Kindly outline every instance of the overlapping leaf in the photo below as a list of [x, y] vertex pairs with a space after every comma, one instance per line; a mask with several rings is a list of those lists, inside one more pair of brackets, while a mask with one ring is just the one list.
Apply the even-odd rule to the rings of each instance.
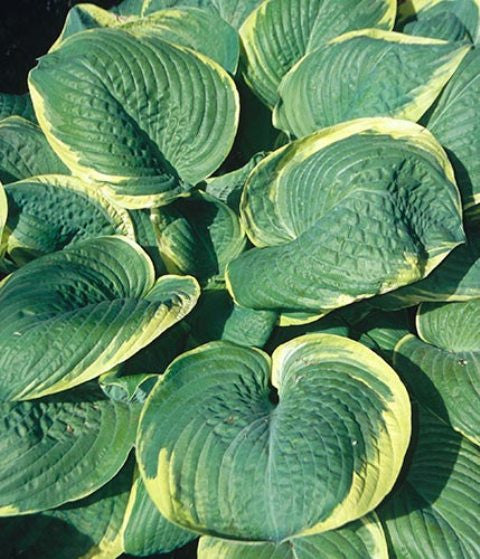
[[427, 28], [438, 31], [427, 36], [449, 39], [452, 40], [452, 35], [442, 36], [442, 31], [445, 27], [435, 28], [435, 24], [443, 19], [443, 21], [458, 21], [454, 24], [459, 30], [459, 24], [464, 27], [468, 34], [468, 38], [476, 44], [478, 43], [480, 36], [480, 3], [476, 0], [407, 0], [400, 4], [399, 11], [400, 22], [404, 32], [409, 33], [413, 30], [417, 34], [421, 34], [415, 31]]
[[280, 543], [270, 543], [238, 542], [218, 539], [205, 536], [200, 539], [198, 554], [198, 559], [373, 559], [388, 559], [387, 545], [381, 525], [375, 514], [371, 514], [340, 529], [326, 532], [312, 536], [300, 537]]
[[69, 13], [64, 27], [60, 36], [50, 50], [55, 50], [69, 37], [84, 30], [105, 27], [117, 28], [129, 32], [138, 37], [147, 36], [158, 37], [179, 45], [185, 46], [206, 55], [217, 62], [233, 75], [236, 71], [239, 55], [239, 40], [236, 31], [214, 12], [193, 8], [162, 10], [141, 18], [132, 17], [124, 18], [90, 4], [80, 5], [72, 8]]
[[[148, 398], [142, 417], [137, 445], [140, 470], [150, 496], [165, 517], [184, 527], [215, 536], [254, 541], [280, 541], [291, 536], [314, 534], [335, 528], [360, 517], [375, 507], [391, 489], [401, 465], [410, 434], [410, 407], [406, 391], [392, 369], [369, 349], [345, 338], [322, 333], [298, 338], [278, 348], [270, 359], [265, 353], [223, 342], [213, 342], [185, 354], [174, 361]], [[279, 403], [275, 405], [270, 381], [278, 392]]]
[[210, 195], [199, 192], [188, 198], [180, 200], [168, 206], [155, 210], [153, 218], [157, 232], [159, 249], [168, 271], [174, 273], [190, 274], [205, 282], [215, 276], [223, 276], [226, 265], [243, 251], [245, 244], [245, 238], [243, 229], [235, 213], [227, 205]]
[[388, 536], [389, 552], [392, 557], [414, 557], [418, 559], [428, 559], [435, 557], [441, 559], [476, 559], [480, 552], [478, 537], [480, 526], [480, 450], [432, 413], [425, 406], [434, 393], [430, 392], [427, 400], [422, 399], [419, 405], [414, 405], [414, 431], [416, 432], [401, 481], [378, 511]]
[[133, 444], [139, 408], [107, 399], [95, 385], [88, 385], [60, 395], [56, 395], [32, 402], [2, 402], [0, 423], [2, 451], [0, 461], [0, 516], [24, 514], [50, 509], [91, 494], [113, 478], [125, 462]]
[[298, 137], [302, 137], [319, 129], [355, 118], [385, 116], [417, 121], [432, 104], [469, 50], [468, 46], [376, 30], [363, 30], [358, 32], [345, 34], [305, 57], [283, 80], [279, 89], [280, 100], [275, 109], [274, 116], [275, 126]]
[[12, 274], [0, 287], [0, 398], [14, 400], [35, 398], [70, 388], [102, 374], [133, 355], [190, 312], [199, 296], [198, 283], [191, 277], [164, 276], [155, 282], [152, 263], [138, 245], [124, 237], [104, 237], [81, 242], [31, 262]]
[[118, 207], [92, 186], [77, 178], [63, 175], [50, 175], [37, 177], [6, 185], [5, 190], [9, 206], [5, 244], [6, 252], [16, 265], [21, 265], [36, 257], [54, 252], [81, 240], [108, 235], [124, 235], [134, 239], [134, 228], [128, 212]]
[[480, 445], [480, 365], [480, 341], [477, 328], [478, 318], [480, 314], [480, 301], [474, 300], [464, 303], [437, 304], [427, 303], [421, 306], [417, 316], [417, 329], [420, 339], [413, 335], [405, 337], [396, 347], [394, 361], [399, 363], [401, 373], [408, 385], [414, 387], [415, 392], [429, 410], [451, 424], [453, 428], [476, 444]]
[[52, 173], [69, 174], [68, 169], [53, 152], [41, 130], [37, 125], [19, 116], [13, 116], [0, 121], [0, 180], [5, 183], [25, 179], [36, 175]]
[[122, 523], [131, 488], [132, 478], [132, 468], [128, 464], [112, 481], [93, 494], [77, 502], [65, 505], [57, 509], [36, 514], [2, 519], [0, 523], [0, 543], [5, 557], [15, 557], [19, 559], [38, 557], [45, 559], [81, 559], [87, 557], [91, 559], [116, 559], [123, 551], [121, 533]]
[[258, 247], [244, 253], [228, 265], [227, 272], [228, 287], [239, 305], [258, 309], [319, 314], [380, 293], [384, 293], [421, 279], [433, 270], [453, 248], [464, 241], [459, 194], [454, 182], [453, 171], [441, 147], [425, 129], [407, 122], [388, 119], [362, 119], [331, 128], [281, 148], [262, 161], [249, 176], [242, 202], [242, 213], [249, 239]]
[[277, 89], [283, 77], [306, 53], [311, 52], [335, 37], [349, 31], [368, 28], [392, 29], [396, 11], [396, 2], [392, 0], [345, 0], [341, 2], [334, 0], [265, 0], [246, 20], [240, 31], [247, 58], [245, 73], [246, 80], [255, 92], [268, 106], [273, 107], [278, 100]]
[[10, 116], [20, 116], [32, 122], [36, 122], [36, 120], [31, 100], [29, 94], [17, 95], [14, 94], [0, 93], [0, 121]]
[[480, 54], [476, 49], [468, 54], [455, 74], [445, 88], [436, 104], [424, 120], [428, 128], [446, 149], [454, 166], [456, 178], [461, 192], [464, 208], [475, 214], [475, 207], [480, 201], [480, 167], [478, 153], [480, 148], [479, 131], [480, 114], [477, 101], [480, 93]]
[[[237, 94], [233, 82], [226, 72], [210, 60], [190, 50], [153, 37], [138, 38], [118, 29], [94, 29], [72, 36], [61, 47], [40, 60], [39, 64], [30, 74], [30, 90], [39, 121], [53, 148], [65, 163], [80, 177], [101, 182], [110, 195], [126, 206], [136, 208], [164, 204], [184, 195], [191, 189], [191, 185], [209, 176], [224, 160], [233, 142], [238, 118]], [[92, 125], [97, 131], [92, 142]]]

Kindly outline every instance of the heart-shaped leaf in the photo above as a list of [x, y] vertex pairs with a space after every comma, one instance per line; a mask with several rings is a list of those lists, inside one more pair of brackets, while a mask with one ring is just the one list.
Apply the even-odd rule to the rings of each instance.
[[[291, 536], [313, 534], [335, 528], [362, 516], [374, 508], [390, 490], [399, 472], [410, 435], [410, 406], [406, 391], [393, 370], [379, 357], [362, 345], [342, 337], [325, 334], [313, 334], [298, 338], [276, 349], [271, 360], [265, 353], [225, 342], [213, 342], [180, 356], [169, 367], [148, 398], [142, 416], [137, 443], [137, 457], [147, 490], [162, 514], [168, 519], [186, 528], [219, 537], [259, 541], [280, 541]], [[275, 403], [275, 393], [270, 383], [278, 390], [279, 402]]]

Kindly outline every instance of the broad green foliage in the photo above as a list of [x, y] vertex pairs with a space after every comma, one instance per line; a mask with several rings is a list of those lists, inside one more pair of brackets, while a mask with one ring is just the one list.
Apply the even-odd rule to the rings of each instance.
[[209, 194], [199, 192], [190, 197], [176, 202], [166, 207], [155, 210], [153, 218], [158, 240], [159, 251], [169, 273], [191, 274], [204, 283], [215, 276], [223, 276], [227, 264], [241, 253], [245, 246], [244, 232], [236, 214], [225, 204]]
[[341, 2], [334, 0], [266, 0], [252, 13], [242, 27], [240, 32], [246, 53], [247, 63], [245, 74], [246, 80], [258, 96], [269, 106], [273, 107], [278, 100], [277, 88], [285, 74], [307, 53], [313, 51], [335, 37], [349, 31], [375, 27], [388, 30], [392, 29], [396, 11], [396, 2], [392, 0], [345, 0]]
[[462, 26], [468, 34], [468, 39], [477, 44], [480, 38], [480, 2], [476, 0], [405, 0], [399, 7], [400, 22], [404, 32], [419, 35], [428, 30], [432, 33], [427, 36], [450, 40], [460, 38], [460, 36], [444, 32], [450, 27], [453, 31], [454, 27], [460, 32]]
[[196, 280], [188, 277], [164, 276], [155, 282], [152, 264], [146, 255], [134, 242], [122, 237], [105, 237], [77, 243], [63, 250], [40, 258], [26, 265], [9, 277], [0, 289], [0, 398], [14, 400], [35, 398], [68, 389], [100, 375], [133, 355], [190, 312], [199, 295]]
[[465, 209], [475, 213], [475, 207], [480, 201], [480, 167], [478, 153], [480, 146], [480, 135], [478, 97], [480, 93], [480, 53], [475, 50], [468, 54], [452, 79], [447, 85], [430, 113], [426, 116], [425, 121], [428, 128], [447, 150], [455, 169], [455, 173]]
[[28, 94], [0, 93], [0, 552], [1, 559], [111, 559], [136, 556], [199, 559], [480, 559], [480, 58], [480, 0], [115, 0], [111, 11], [89, 3], [73, 6], [56, 41], [28, 75]]
[[419, 337], [410, 335], [402, 339], [395, 349], [397, 355], [393, 358], [399, 364], [399, 370], [409, 386], [415, 386], [415, 392], [429, 410], [450, 423], [453, 428], [480, 446], [480, 395], [477, 388], [480, 381], [480, 344], [478, 323], [480, 306], [480, 301], [473, 300], [465, 303], [436, 304], [427, 303], [420, 306], [417, 316], [417, 329]]
[[[390, 546], [390, 556], [394, 558], [415, 557], [429, 559], [433, 557], [441, 559], [476, 559], [480, 553], [478, 536], [480, 528], [480, 450], [425, 407], [429, 403], [422, 398], [419, 404], [414, 405], [414, 425], [415, 435], [400, 483], [396, 489], [380, 508], [378, 512], [387, 533]], [[431, 398], [435, 391], [430, 391], [427, 397]], [[400, 373], [403, 368], [397, 363]]]
[[209, 57], [218, 63], [231, 73], [235, 73], [239, 56], [239, 39], [233, 28], [215, 13], [193, 8], [183, 9], [162, 10], [144, 18], [131, 17], [123, 18], [90, 4], [80, 5], [71, 10], [61, 34], [49, 52], [55, 50], [67, 38], [83, 30], [104, 27], [118, 28], [129, 32], [137, 37], [148, 36], [157, 37], [179, 45], [191, 48]]
[[81, 240], [107, 235], [123, 235], [134, 239], [134, 228], [128, 212], [118, 207], [95, 188], [79, 179], [63, 175], [40, 176], [6, 185], [5, 190], [8, 202], [8, 212], [7, 229], [4, 241], [7, 254], [16, 265], [21, 265], [37, 257], [54, 252]]
[[[298, 338], [278, 348], [271, 359], [263, 352], [223, 342], [213, 342], [185, 354], [172, 363], [147, 400], [142, 416], [137, 445], [140, 468], [147, 490], [160, 511], [170, 520], [187, 528], [215, 536], [260, 541], [279, 541], [292, 536], [313, 534], [335, 528], [360, 517], [374, 508], [390, 490], [400, 468], [410, 434], [410, 407], [406, 391], [391, 368], [371, 351], [357, 343], [338, 336], [313, 334]], [[273, 396], [277, 390], [279, 402], [275, 403]]]
[[121, 532], [124, 515], [130, 493], [132, 477], [132, 468], [128, 465], [109, 483], [93, 494], [77, 502], [65, 505], [60, 508], [38, 514], [2, 519], [0, 523], [0, 544], [5, 557], [15, 557], [19, 559], [38, 557], [46, 559], [113, 559], [119, 556], [123, 550]]
[[[190, 50], [153, 37], [136, 38], [124, 31], [111, 29], [94, 29], [73, 36], [58, 49], [42, 58], [30, 75], [30, 87], [37, 116], [54, 150], [74, 173], [86, 179], [103, 182], [102, 188], [123, 205], [134, 208], [165, 204], [188, 193], [192, 184], [209, 176], [221, 163], [228, 153], [234, 138], [238, 116], [238, 97], [233, 83], [225, 71], [212, 61]], [[91, 125], [99, 126], [100, 135], [94, 143], [90, 142]], [[187, 107], [181, 100], [188, 97], [191, 101]], [[205, 99], [210, 109], [205, 111]]]
[[230, 263], [227, 269], [228, 286], [237, 304], [253, 308], [319, 314], [377, 294], [387, 292], [421, 279], [435, 268], [454, 247], [464, 242], [458, 191], [454, 183], [453, 171], [442, 149], [426, 130], [408, 122], [388, 119], [362, 119], [331, 128], [281, 148], [262, 161], [249, 176], [242, 199], [242, 215], [249, 238], [257, 246]]
[[146, 556], [157, 553], [166, 553], [183, 545], [196, 538], [197, 534], [185, 530], [166, 520], [158, 510], [148, 495], [140, 476], [136, 474], [125, 515], [123, 534], [124, 543], [123, 548], [127, 553], [137, 556]]
[[40, 128], [35, 124], [19, 116], [11, 116], [0, 121], [0, 180], [5, 183], [12, 182], [41, 174], [55, 173], [68, 174], [68, 170], [51, 149]]
[[234, 27], [238, 28], [252, 10], [262, 2], [262, 0], [125, 0], [117, 7], [113, 8], [113, 12], [120, 15], [131, 16], [146, 16], [161, 10], [171, 8], [191, 8], [189, 7], [201, 8], [211, 13], [215, 13], [219, 15]]
[[25, 514], [50, 509], [70, 501], [79, 499], [92, 493], [114, 477], [126, 460], [133, 444], [139, 408], [107, 399], [95, 385], [88, 385], [69, 392], [30, 402], [4, 402], [0, 404], [2, 416], [0, 427], [3, 449], [0, 460], [0, 515]]
[[371, 514], [340, 529], [306, 537], [300, 537], [280, 543], [250, 543], [221, 540], [205, 536], [200, 539], [198, 555], [199, 559], [372, 559], [388, 559], [387, 545], [381, 525], [375, 515]]
[[[319, 129], [352, 119], [363, 117], [385, 116], [417, 121], [431, 105], [469, 50], [467, 46], [376, 30], [363, 30], [341, 36], [302, 59], [283, 80], [279, 89], [280, 100], [275, 109], [274, 116], [275, 126], [298, 137], [302, 137]], [[330, 84], [328, 88], [315, 86], [326, 81]]]
[[467, 242], [454, 249], [446, 258], [442, 264], [423, 280], [402, 288], [373, 300], [372, 305], [387, 309], [395, 309], [411, 306], [423, 302], [465, 301], [480, 298], [480, 240], [477, 229], [467, 231]]
[[28, 94], [20, 95], [16, 95], [4, 93], [0, 93], [0, 120], [10, 116], [20, 116], [32, 122], [36, 122], [36, 121], [30, 97]]
[[255, 310], [239, 306], [235, 304], [222, 283], [204, 290], [195, 308], [187, 319], [190, 329], [190, 345], [194, 346], [216, 340], [223, 340], [230, 341], [243, 346], [252, 346], [262, 348], [269, 338], [278, 319], [277, 313], [271, 311]]

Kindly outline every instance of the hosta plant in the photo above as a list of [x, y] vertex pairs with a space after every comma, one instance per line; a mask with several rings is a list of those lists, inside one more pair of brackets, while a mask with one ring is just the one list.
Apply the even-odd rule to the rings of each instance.
[[71, 9], [59, 36], [28, 76], [28, 94], [0, 94], [0, 435], [0, 547], [5, 558], [112, 559], [122, 556], [224, 559], [478, 559], [480, 555], [480, 250], [479, 246], [480, 170], [480, 59], [476, 48], [480, 35], [480, 3], [473, 0], [301, 0], [124, 0], [109, 12], [89, 3]]

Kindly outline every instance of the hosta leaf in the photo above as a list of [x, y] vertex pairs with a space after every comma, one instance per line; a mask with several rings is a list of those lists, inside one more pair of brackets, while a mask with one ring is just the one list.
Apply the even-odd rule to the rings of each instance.
[[372, 305], [388, 309], [395, 309], [412, 306], [422, 302], [443, 302], [448, 301], [452, 302], [465, 301], [472, 299], [480, 298], [480, 241], [476, 230], [468, 232], [467, 243], [454, 249], [436, 269], [422, 281], [407, 286], [372, 300]]
[[446, 149], [454, 166], [455, 174], [462, 197], [464, 208], [471, 211], [480, 201], [480, 165], [478, 155], [480, 147], [480, 112], [477, 101], [480, 94], [480, 53], [474, 49], [464, 60], [455, 74], [445, 88], [431, 112], [425, 119], [428, 128]]
[[[401, 22], [404, 23], [411, 21], [412, 19], [420, 24], [428, 23], [437, 18], [444, 16], [445, 14], [452, 15], [460, 21], [465, 27], [474, 43], [477, 43], [480, 37], [480, 3], [476, 0], [407, 0], [399, 6], [399, 14]], [[442, 38], [440, 35], [434, 35]]]
[[233, 28], [229, 25], [215, 12], [192, 8], [162, 10], [148, 16], [140, 18], [134, 17], [122, 17], [90, 4], [82, 4], [72, 8], [69, 13], [62, 33], [50, 50], [55, 50], [67, 38], [83, 30], [104, 27], [118, 28], [140, 37], [149, 35], [169, 41], [178, 45], [185, 46], [204, 54], [217, 62], [233, 75], [236, 70], [239, 57], [239, 40], [238, 35]]
[[0, 288], [0, 399], [30, 399], [70, 388], [108, 371], [137, 352], [190, 312], [199, 295], [198, 283], [191, 277], [164, 276], [155, 282], [152, 264], [144, 252], [134, 242], [122, 237], [105, 237], [76, 243], [59, 252], [44, 256], [26, 265], [12, 274]]
[[146, 16], [159, 10], [170, 8], [182, 8], [189, 7], [202, 8], [211, 12], [217, 13], [235, 28], [239, 27], [254, 8], [260, 4], [263, 0], [125, 0], [117, 7], [113, 8], [113, 12], [123, 15], [137, 15]]
[[414, 387], [415, 393], [429, 410], [448, 421], [454, 428], [475, 443], [480, 445], [480, 393], [478, 388], [480, 384], [480, 342], [479, 331], [480, 301], [475, 300], [464, 303], [437, 304], [427, 303], [420, 306], [417, 316], [417, 329], [420, 339], [413, 335], [403, 338], [395, 348], [394, 362], [408, 385]]
[[388, 559], [387, 546], [382, 526], [373, 513], [342, 528], [307, 537], [299, 537], [280, 543], [254, 543], [223, 540], [205, 536], [200, 539], [198, 554], [198, 559], [373, 559]]
[[34, 112], [31, 100], [29, 94], [17, 95], [14, 94], [0, 93], [0, 120], [10, 116], [20, 116], [32, 122], [36, 122], [36, 118]]
[[150, 209], [141, 209], [139, 210], [133, 210], [129, 211], [129, 215], [134, 227], [136, 241], [145, 251], [153, 262], [155, 270], [157, 276], [162, 275], [166, 273], [166, 268], [161, 257], [160, 251], [158, 246], [156, 233], [154, 223], [154, 218]]
[[199, 192], [189, 198], [183, 199], [155, 211], [155, 226], [157, 230], [159, 250], [169, 273], [191, 274], [203, 282], [214, 276], [223, 275], [227, 263], [240, 254], [245, 246], [245, 238], [243, 229], [235, 213], [227, 205], [208, 194]]
[[239, 169], [220, 176], [213, 177], [207, 180], [205, 189], [207, 193], [217, 198], [226, 204], [238, 214], [241, 196], [248, 176], [255, 167], [266, 155], [264, 152], [254, 155], [248, 163]]
[[[378, 511], [388, 536], [390, 557], [397, 559], [409, 558], [424, 559], [476, 559], [480, 553], [478, 536], [480, 528], [480, 450], [424, 408], [423, 401], [419, 407], [415, 406], [415, 436], [402, 480]], [[428, 394], [429, 400], [434, 392]]]
[[0, 459], [0, 516], [24, 514], [50, 509], [91, 494], [113, 478], [125, 462], [133, 444], [139, 408], [107, 399], [95, 385], [88, 385], [78, 389], [32, 402], [2, 402], [0, 406], [1, 420], [0, 424], [2, 451]]
[[13, 116], [0, 121], [0, 180], [6, 183], [31, 177], [38, 174], [57, 173], [65, 174], [69, 171], [52, 150], [41, 130], [37, 125], [21, 117]]
[[[359, 32], [345, 34], [307, 56], [285, 77], [279, 89], [280, 101], [274, 112], [274, 122], [275, 126], [298, 137], [302, 137], [319, 129], [355, 118], [385, 116], [417, 121], [433, 103], [443, 87], [453, 74], [470, 47], [441, 41], [376, 30], [363, 30]], [[329, 87], [318, 87], [318, 83], [328, 83]]]
[[123, 552], [122, 540], [120, 532], [132, 482], [132, 469], [128, 463], [113, 480], [92, 495], [74, 503], [65, 505], [60, 508], [36, 514], [2, 519], [0, 523], [0, 542], [3, 557], [23, 559], [38, 557], [47, 559], [113, 559]]
[[4, 245], [3, 232], [5, 225], [7, 221], [8, 213], [8, 206], [7, 197], [4, 189], [0, 181], [0, 258], [3, 254], [4, 250]]
[[275, 312], [267, 311], [258, 311], [235, 305], [228, 292], [222, 288], [212, 289], [204, 289], [195, 309], [189, 316], [187, 321], [191, 329], [190, 334], [190, 345], [197, 345], [216, 340], [224, 340], [233, 342], [239, 345], [248, 346], [263, 347], [269, 338], [277, 321], [278, 316]]
[[436, 38], [449, 41], [466, 41], [471, 40], [466, 27], [457, 16], [450, 12], [441, 12], [434, 16], [407, 23], [402, 30], [404, 33], [412, 35], [432, 38]]
[[433, 270], [453, 248], [464, 241], [459, 194], [454, 182], [453, 171], [441, 147], [426, 130], [412, 123], [388, 119], [361, 119], [328, 129], [277, 150], [261, 162], [250, 175], [243, 195], [242, 214], [250, 240], [258, 247], [246, 252], [229, 264], [226, 276], [229, 289], [238, 305], [252, 308], [318, 314], [420, 280]]
[[353, 336], [365, 345], [373, 350], [390, 363], [392, 362], [393, 352], [397, 344], [404, 336], [409, 334], [413, 329], [408, 315], [406, 311], [402, 310], [395, 312], [387, 312], [379, 310], [374, 310], [363, 319], [354, 325], [353, 332]]
[[63, 175], [49, 175], [36, 177], [7, 185], [5, 189], [8, 200], [9, 211], [7, 226], [6, 250], [12, 260], [19, 265], [39, 256], [54, 252], [81, 240], [108, 235], [124, 235], [134, 239], [134, 228], [127, 211], [118, 207], [92, 186], [77, 178]]
[[[175, 360], [151, 393], [144, 408], [137, 443], [137, 457], [147, 490], [164, 517], [187, 528], [218, 537], [263, 541], [279, 541], [294, 535], [308, 535], [335, 528], [360, 517], [375, 507], [391, 489], [401, 465], [410, 434], [410, 407], [406, 392], [393, 370], [370, 350], [348, 339], [325, 334], [315, 334], [298, 338], [276, 349], [271, 360], [265, 353], [225, 342], [212, 342], [185, 354]], [[280, 402], [275, 404], [275, 388]]]
[[[238, 118], [238, 97], [233, 82], [226, 72], [214, 62], [190, 50], [153, 37], [136, 37], [118, 29], [94, 29], [72, 36], [57, 50], [41, 59], [38, 66], [29, 74], [30, 90], [39, 121], [53, 148], [68, 166], [79, 176], [103, 182], [103, 188], [123, 205], [133, 208], [149, 207], [167, 203], [187, 193], [191, 185], [209, 176], [224, 160], [233, 142]], [[92, 126], [98, 130], [92, 142]], [[188, 106], [182, 101], [190, 98]]]
[[125, 515], [123, 531], [123, 547], [126, 553], [137, 556], [146, 556], [158, 553], [166, 553], [184, 545], [198, 537], [198, 535], [183, 529], [173, 524], [163, 517], [148, 495], [140, 476], [136, 475]]
[[258, 96], [268, 105], [273, 107], [278, 100], [277, 89], [284, 75], [307, 53], [312, 51], [337, 36], [349, 31], [374, 27], [385, 29], [392, 29], [396, 11], [396, 2], [392, 0], [345, 0], [341, 2], [334, 0], [265, 0], [248, 18], [240, 30], [248, 62], [245, 72], [246, 80]]
[[240, 51], [239, 37], [235, 30], [216, 13], [194, 8], [162, 10], [144, 18], [123, 24], [121, 28], [140, 37], [145, 36], [159, 37], [176, 44], [188, 47], [211, 58], [232, 74], [236, 72]]

